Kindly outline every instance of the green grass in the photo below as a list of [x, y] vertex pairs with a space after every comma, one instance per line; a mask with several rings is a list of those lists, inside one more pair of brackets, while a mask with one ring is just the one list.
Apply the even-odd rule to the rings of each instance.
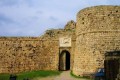
[[80, 78], [88, 80], [94, 80], [92, 79], [91, 79], [87, 77], [83, 76], [82, 78], [82, 76], [78, 76], [74, 75], [72, 71], [71, 70], [70, 75], [75, 78]]
[[[58, 75], [62, 72], [56, 71], [32, 71], [28, 72], [24, 72], [16, 74], [17, 76], [17, 80], [23, 80], [25, 78], [33, 79], [34, 78], [41, 77], [54, 76]], [[0, 80], [9, 80], [9, 76], [11, 75], [7, 74], [0, 74]]]
[[0, 74], [0, 80], [9, 80], [9, 76], [11, 75], [7, 74]]

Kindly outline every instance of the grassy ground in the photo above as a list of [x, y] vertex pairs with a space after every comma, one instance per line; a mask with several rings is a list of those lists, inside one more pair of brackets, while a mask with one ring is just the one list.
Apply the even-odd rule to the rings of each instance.
[[[24, 72], [16, 74], [17, 76], [17, 80], [22, 80], [26, 78], [32, 79], [37, 77], [41, 77], [54, 76], [58, 75], [62, 72], [56, 71], [32, 71], [28, 72]], [[0, 80], [9, 80], [10, 74], [0, 74]]]
[[0, 80], [9, 80], [9, 74], [0, 74]]
[[70, 75], [75, 78], [80, 78], [89, 80], [93, 80], [94, 79], [90, 79], [89, 77], [82, 76], [84, 77], [74, 75], [72, 71], [71, 70]]

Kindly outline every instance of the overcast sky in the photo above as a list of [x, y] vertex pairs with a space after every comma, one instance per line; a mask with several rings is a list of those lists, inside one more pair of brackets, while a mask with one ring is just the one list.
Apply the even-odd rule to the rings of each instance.
[[120, 0], [0, 0], [0, 36], [39, 36], [44, 33], [45, 30], [55, 28], [63, 28], [66, 23], [70, 20], [72, 20], [76, 21], [76, 15], [78, 11], [86, 7], [94, 6], [99, 5], [120, 5]]

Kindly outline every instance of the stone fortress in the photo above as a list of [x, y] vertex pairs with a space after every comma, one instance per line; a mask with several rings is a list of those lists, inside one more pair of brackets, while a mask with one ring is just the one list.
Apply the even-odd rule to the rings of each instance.
[[108, 52], [116, 51], [120, 51], [120, 6], [96, 6], [92, 7], [86, 8], [77, 13], [77, 18], [76, 22], [72, 21], [70, 21], [66, 24], [64, 29], [59, 29], [47, 30], [45, 34], [39, 37], [0, 37], [0, 73], [16, 73], [25, 71], [38, 70], [71, 70], [74, 74], [78, 76], [82, 76], [87, 73], [92, 73], [96, 71], [96, 69], [105, 67], [104, 66], [105, 54]]

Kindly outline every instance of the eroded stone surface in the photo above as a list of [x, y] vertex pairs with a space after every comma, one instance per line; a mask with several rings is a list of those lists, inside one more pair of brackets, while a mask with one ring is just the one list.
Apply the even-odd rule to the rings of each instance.
[[[76, 23], [72, 21], [72, 22], [70, 21], [67, 26], [67, 29], [63, 29], [47, 30], [45, 34], [39, 37], [0, 37], [0, 73], [14, 73], [26, 71], [37, 70], [58, 70], [59, 68], [59, 55], [60, 51], [64, 50], [68, 50], [70, 53], [73, 53], [74, 49], [73, 51], [74, 48], [70, 47], [71, 48], [60, 48], [59, 45], [59, 38], [62, 37], [68, 36], [72, 38], [72, 42], [74, 42], [70, 45], [74, 46], [75, 40], [75, 36], [72, 35], [75, 35], [75, 31], [74, 29], [75, 25], [72, 25]], [[71, 66], [72, 66], [73, 57], [71, 55]], [[70, 54], [72, 55], [74, 54]]]
[[[57, 29], [47, 30], [45, 34], [39, 37], [1, 37], [0, 40], [0, 73], [13, 73], [25, 71], [36, 70], [58, 70], [59, 68], [59, 59], [60, 53], [64, 50], [65, 50], [69, 51], [70, 55], [70, 71], [71, 69], [75, 75], [81, 76], [87, 73], [93, 73], [98, 68], [104, 67], [105, 54], [106, 52], [115, 51], [120, 51], [120, 6], [95, 6], [97, 7], [92, 7], [81, 10], [77, 15], [77, 22], [71, 21], [70, 21], [66, 24], [65, 29]], [[62, 37], [67, 37], [71, 37], [71, 47], [60, 47], [59, 44], [59, 38]]]
[[81, 76], [87, 73], [94, 73], [97, 68], [101, 68], [104, 67], [105, 54], [106, 52], [115, 51], [119, 51], [120, 49], [120, 6], [95, 6], [97, 7], [92, 7], [81, 10], [77, 15], [76, 30], [76, 41], [75, 54], [74, 61], [73, 72], [77, 75], [81, 75]]

